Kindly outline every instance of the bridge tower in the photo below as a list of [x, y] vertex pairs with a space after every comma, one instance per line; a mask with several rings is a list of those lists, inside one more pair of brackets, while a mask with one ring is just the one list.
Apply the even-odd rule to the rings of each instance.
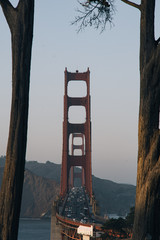
[[[82, 167], [82, 173], [81, 175], [82, 183], [86, 188], [86, 190], [90, 197], [92, 196], [92, 182], [91, 159], [91, 128], [90, 105], [90, 72], [88, 68], [86, 72], [81, 73], [77, 71], [73, 73], [67, 71], [67, 67], [65, 70], [65, 82], [64, 105], [64, 109], [63, 132], [63, 144], [62, 157], [61, 180], [61, 184], [60, 195], [64, 197], [69, 190], [70, 178], [69, 180], [71, 174], [71, 185], [73, 185], [74, 177], [76, 177], [76, 173], [74, 174], [73, 167], [77, 166]], [[72, 97], [68, 96], [68, 83], [71, 81], [85, 81], [87, 90], [86, 96], [82, 97]], [[86, 118], [84, 123], [71, 123], [69, 117], [69, 108], [72, 106], [84, 106], [86, 114]], [[82, 144], [76, 145], [74, 144], [74, 140], [77, 136], [82, 139]], [[75, 155], [74, 152], [75, 148], [81, 150], [81, 155]], [[69, 139], [73, 139], [70, 142]]]
[[[78, 149], [80, 149], [83, 156], [84, 154], [85, 156], [85, 149], [84, 138], [84, 134], [80, 133], [73, 133], [72, 135], [71, 150], [71, 155], [74, 155], [74, 151]], [[79, 178], [81, 181], [81, 185], [84, 186], [85, 178], [84, 173], [84, 169], [82, 168], [80, 172], [76, 172], [75, 173], [74, 168], [72, 165], [70, 172], [71, 170], [70, 175], [71, 175], [70, 178], [70, 184], [72, 188], [74, 185], [74, 179]], [[81, 144], [74, 144], [74, 139], [75, 139], [77, 138], [81, 139]]]

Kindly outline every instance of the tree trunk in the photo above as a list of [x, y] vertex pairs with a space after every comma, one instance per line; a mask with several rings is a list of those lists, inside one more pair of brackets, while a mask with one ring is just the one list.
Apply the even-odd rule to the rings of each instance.
[[0, 196], [0, 240], [15, 240], [17, 239], [22, 192], [24, 175], [25, 159], [26, 150], [27, 132], [28, 113], [29, 95], [30, 66], [31, 60], [31, 54], [33, 30], [34, 2], [34, 0], [20, 0], [17, 8], [13, 8], [8, 0], [0, 0], [1, 5], [11, 31], [12, 47], [12, 99], [9, 134], [6, 157], [6, 162]]
[[137, 183], [134, 229], [133, 239], [138, 240], [149, 239], [156, 240], [160, 240], [160, 141], [159, 118], [160, 96], [160, 45], [154, 40], [154, 22], [155, 0], [141, 0], [141, 8], [140, 51], [140, 102], [139, 113], [138, 156]]

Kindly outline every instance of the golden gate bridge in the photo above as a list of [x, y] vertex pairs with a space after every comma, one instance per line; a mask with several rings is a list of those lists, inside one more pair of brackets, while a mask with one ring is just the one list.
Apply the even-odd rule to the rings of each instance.
[[[73, 239], [78, 240], [101, 239], [101, 233], [103, 232], [102, 225], [104, 223], [104, 219], [96, 215], [97, 210], [95, 198], [92, 193], [92, 178], [91, 155], [91, 114], [90, 103], [91, 99], [90, 92], [90, 72], [88, 67], [87, 72], [68, 72], [66, 67], [65, 71], [64, 98], [64, 108], [63, 131], [63, 139], [62, 162], [61, 172], [60, 195], [54, 203], [52, 208], [51, 227], [51, 240], [69, 240]], [[78, 82], [81, 81], [85, 82], [86, 88], [86, 96], [78, 97], [79, 96], [72, 97], [68, 95], [68, 84], [72, 81]], [[69, 115], [69, 111], [72, 106], [76, 107], [81, 106], [85, 108], [85, 122], [70, 122]], [[78, 184], [76, 187], [76, 179], [79, 179]], [[77, 156], [76, 150], [81, 151]]]

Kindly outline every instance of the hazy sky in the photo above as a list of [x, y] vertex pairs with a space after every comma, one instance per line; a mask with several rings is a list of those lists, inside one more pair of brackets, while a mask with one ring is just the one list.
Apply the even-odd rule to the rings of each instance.
[[[139, 88], [139, 21], [140, 15], [138, 10], [123, 3], [119, 0], [115, 1], [117, 11], [113, 20], [114, 25], [112, 28], [108, 25], [105, 32], [101, 33], [93, 29], [89, 28], [84, 31], [77, 34], [76, 30], [78, 26], [71, 26], [71, 22], [77, 14], [75, 10], [78, 5], [77, 0], [63, 0], [59, 1], [51, 0], [35, 0], [35, 17], [32, 59], [30, 93], [29, 124], [28, 133], [27, 160], [36, 160], [40, 162], [44, 162], [48, 160], [57, 163], [61, 163], [62, 149], [63, 96], [64, 92], [64, 73], [65, 67], [72, 72], [78, 70], [83, 72], [90, 68], [91, 94], [92, 145], [92, 168], [93, 174], [99, 177], [123, 183], [136, 183], [137, 142], [138, 128]], [[0, 135], [0, 155], [5, 155], [7, 141], [10, 111], [11, 91], [11, 58], [10, 35], [9, 30], [1, 10], [0, 11], [0, 87], [1, 91], [0, 98], [0, 110], [1, 114]], [[15, 4], [18, 1], [10, 1]]]

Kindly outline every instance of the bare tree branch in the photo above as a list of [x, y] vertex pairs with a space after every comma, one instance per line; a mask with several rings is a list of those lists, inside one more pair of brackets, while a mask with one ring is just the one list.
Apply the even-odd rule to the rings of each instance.
[[138, 9], [141, 10], [141, 5], [139, 5], [133, 2], [126, 0], [120, 0], [125, 3]]
[[13, 22], [15, 18], [15, 12], [16, 12], [14, 7], [13, 6], [10, 2], [9, 0], [0, 0], [0, 4], [2, 8], [4, 15], [11, 30], [12, 30], [12, 27], [11, 27], [13, 24]]

